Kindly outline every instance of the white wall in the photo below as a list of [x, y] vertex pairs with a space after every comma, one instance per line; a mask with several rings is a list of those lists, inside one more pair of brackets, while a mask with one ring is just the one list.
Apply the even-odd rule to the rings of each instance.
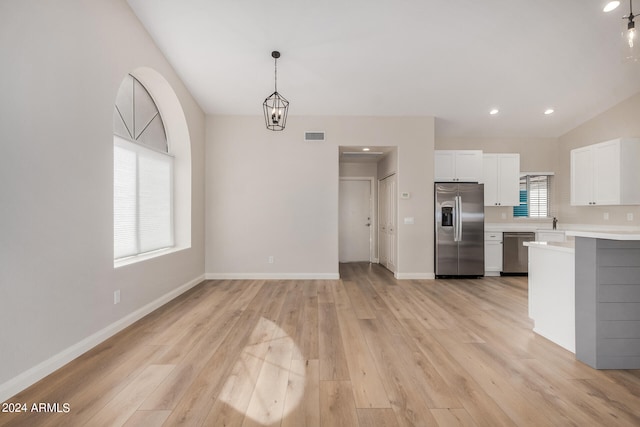
[[[0, 395], [12, 391], [54, 366], [60, 353], [117, 323], [146, 305], [202, 277], [204, 272], [204, 115], [134, 15], [124, 0], [72, 1], [6, 0], [0, 3], [0, 48], [2, 59], [0, 85], [3, 101], [0, 108], [0, 137], [2, 152], [0, 161]], [[113, 268], [113, 158], [112, 117], [114, 100], [121, 81], [127, 73], [141, 66], [153, 68], [164, 76], [174, 89], [185, 113], [192, 144], [192, 225], [191, 248], [163, 257], [117, 269]], [[113, 292], [121, 289], [121, 304], [113, 305]]]
[[[265, 129], [262, 116], [214, 116], [207, 119], [206, 236], [206, 270], [208, 278], [229, 277], [299, 277], [332, 278], [338, 276], [338, 190], [339, 176], [338, 149], [339, 145], [398, 146], [399, 166], [399, 191], [412, 191], [412, 198], [399, 202], [399, 219], [409, 215], [415, 218], [415, 225], [399, 225], [398, 234], [399, 260], [398, 271], [400, 277], [426, 277], [433, 274], [433, 162], [434, 118], [322, 117], [289, 116], [286, 131], [272, 132]], [[310, 129], [326, 131], [326, 142], [304, 142], [303, 133]], [[268, 264], [268, 256], [274, 256], [274, 264]]]
[[355, 163], [341, 162], [339, 165], [339, 173], [340, 177], [372, 177], [377, 181], [377, 163]]
[[[604, 227], [608, 226], [623, 227], [640, 227], [640, 206], [570, 206], [570, 150], [576, 148], [621, 137], [640, 137], [640, 92], [629, 98], [560, 137], [557, 156], [559, 164], [558, 173], [558, 198], [560, 202], [560, 208], [559, 217], [561, 222], [567, 223], [596, 225]], [[627, 221], [627, 213], [633, 214], [633, 221]], [[609, 220], [604, 219], [605, 212], [609, 214]], [[639, 167], [640, 167], [640, 159], [636, 159]]]

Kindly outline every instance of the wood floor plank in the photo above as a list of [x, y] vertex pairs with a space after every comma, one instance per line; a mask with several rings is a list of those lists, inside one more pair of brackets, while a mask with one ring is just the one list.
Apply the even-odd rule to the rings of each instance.
[[378, 372], [377, 367], [368, 347], [355, 314], [352, 310], [339, 309], [337, 311], [341, 334], [345, 349], [347, 365], [349, 370], [349, 374], [354, 392], [355, 402], [357, 408], [390, 408], [390, 401]]
[[147, 427], [160, 427], [163, 425], [170, 414], [171, 411], [167, 410], [153, 411], [142, 411], [138, 410], [126, 422], [123, 427], [138, 427], [142, 426]]
[[321, 304], [331, 304], [335, 303], [332, 289], [335, 285], [335, 281], [318, 281], [317, 289], [318, 303]]
[[351, 310], [352, 306], [351, 301], [346, 291], [345, 286], [343, 281], [339, 281], [330, 289], [332, 290], [334, 303], [337, 310]]
[[[315, 284], [308, 284], [303, 291], [304, 299], [304, 305], [302, 318], [303, 320], [299, 326], [296, 333], [296, 341], [299, 346], [301, 360], [319, 360], [319, 321], [317, 287]], [[313, 292], [314, 288], [316, 292]]]
[[326, 427], [352, 427], [358, 425], [358, 421], [356, 409], [354, 403], [351, 385], [350, 381], [320, 381], [320, 416], [321, 426]]
[[281, 427], [320, 427], [320, 402], [319, 389], [320, 385], [319, 372], [319, 360], [300, 360], [292, 359], [291, 369], [283, 413], [283, 417]]
[[331, 303], [319, 303], [318, 315], [319, 325], [321, 325], [319, 333], [319, 352], [320, 374], [320, 380], [349, 381], [349, 372], [347, 363], [335, 305]]
[[116, 396], [103, 408], [89, 420], [87, 424], [96, 427], [112, 427], [124, 425], [127, 421], [136, 411], [145, 398], [160, 384], [175, 367], [175, 365], [150, 365], [141, 374]]
[[392, 427], [399, 426], [394, 412], [391, 408], [370, 408], [368, 409], [358, 408], [357, 411], [359, 427]]
[[278, 423], [282, 420], [288, 384], [291, 373], [291, 366], [295, 345], [292, 339], [281, 329], [274, 325], [275, 329], [268, 345], [267, 352], [264, 356], [264, 360], [253, 390], [249, 404], [246, 410], [243, 427], [258, 427]]
[[476, 427], [477, 425], [465, 409], [432, 409], [431, 411], [439, 427]]

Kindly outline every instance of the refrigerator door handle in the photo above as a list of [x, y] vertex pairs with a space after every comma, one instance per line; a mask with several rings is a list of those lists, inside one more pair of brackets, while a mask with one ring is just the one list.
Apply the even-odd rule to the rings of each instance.
[[463, 239], [463, 231], [462, 210], [462, 200], [461, 196], [457, 196], [458, 202], [458, 231], [458, 241], [462, 241]]
[[459, 243], [461, 234], [460, 233], [461, 229], [461, 225], [460, 216], [461, 211], [460, 196], [455, 196], [454, 199], [454, 241]]

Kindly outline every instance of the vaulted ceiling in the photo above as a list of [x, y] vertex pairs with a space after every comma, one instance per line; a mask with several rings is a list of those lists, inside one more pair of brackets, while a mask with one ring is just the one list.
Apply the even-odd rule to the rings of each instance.
[[[640, 90], [640, 63], [622, 63], [621, 54], [622, 16], [628, 13], [628, 3], [609, 13], [602, 12], [603, 0], [273, 0], [128, 0], [134, 11], [207, 114], [262, 115], [262, 100], [274, 90], [274, 66], [271, 50], [279, 50], [282, 55], [278, 62], [278, 91], [290, 101], [289, 121], [300, 115], [436, 116], [436, 134], [442, 137], [557, 137]], [[542, 113], [549, 107], [556, 111], [549, 116]], [[492, 107], [500, 110], [497, 115], [488, 115]]]

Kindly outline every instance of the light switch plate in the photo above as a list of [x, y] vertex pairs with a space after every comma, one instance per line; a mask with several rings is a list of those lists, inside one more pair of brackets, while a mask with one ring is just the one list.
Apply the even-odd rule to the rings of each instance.
[[605, 220], [609, 220], [609, 213], [607, 212], [606, 211], [603, 215], [603, 219]]
[[633, 221], [634, 217], [633, 213], [627, 213], [627, 221]]
[[411, 225], [415, 223], [414, 217], [405, 217], [404, 220], [404, 224], [409, 225]]

